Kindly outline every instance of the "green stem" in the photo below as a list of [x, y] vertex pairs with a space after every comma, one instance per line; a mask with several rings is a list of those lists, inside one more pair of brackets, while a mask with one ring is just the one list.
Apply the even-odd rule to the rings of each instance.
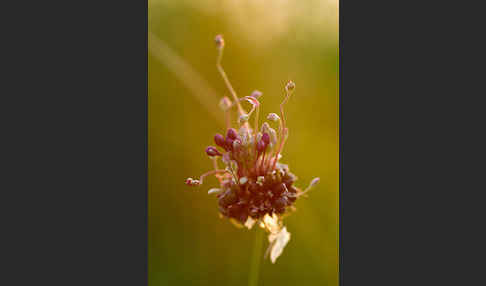
[[252, 253], [252, 257], [250, 266], [250, 270], [248, 282], [248, 286], [257, 286], [258, 284], [259, 277], [260, 265], [262, 258], [262, 252], [264, 236], [264, 230], [257, 226], [256, 227], [256, 231], [254, 244]]

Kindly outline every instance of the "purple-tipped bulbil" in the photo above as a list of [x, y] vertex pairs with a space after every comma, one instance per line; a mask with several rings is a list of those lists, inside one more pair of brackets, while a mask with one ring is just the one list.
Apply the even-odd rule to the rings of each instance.
[[264, 132], [262, 136], [261, 140], [265, 142], [265, 145], [268, 145], [270, 142], [270, 137], [268, 133]]
[[215, 148], [216, 147], [210, 146], [206, 148], [206, 151], [207, 155], [212, 157], [215, 156], [219, 156], [223, 155]]
[[229, 128], [227, 132], [227, 139], [229, 138], [233, 140], [237, 138], [238, 134], [236, 130], [233, 128]]
[[267, 146], [267, 145], [263, 140], [259, 140], [261, 141], [258, 141], [257, 146], [257, 151], [260, 153], [264, 152]]
[[229, 137], [227, 137], [225, 141], [227, 148], [227, 150], [231, 151], [232, 149], [233, 151], [233, 143], [234, 139], [232, 139]]
[[214, 140], [216, 145], [226, 149], [226, 144], [224, 136], [220, 134], [216, 134], [214, 137]]
[[264, 132], [260, 140], [257, 143], [257, 151], [260, 153], [264, 152], [267, 147], [268, 146], [270, 141], [270, 137], [268, 133]]

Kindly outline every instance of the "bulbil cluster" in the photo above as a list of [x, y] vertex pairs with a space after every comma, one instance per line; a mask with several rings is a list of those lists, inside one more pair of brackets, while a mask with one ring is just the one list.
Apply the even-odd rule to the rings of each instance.
[[[293, 205], [297, 199], [316, 185], [319, 179], [315, 178], [304, 191], [293, 185], [298, 178], [289, 171], [289, 167], [279, 162], [284, 145], [288, 135], [288, 129], [285, 121], [284, 106], [295, 88], [295, 84], [291, 80], [284, 86], [285, 96], [280, 106], [280, 116], [275, 113], [271, 113], [265, 118], [269, 121], [259, 125], [259, 109], [262, 92], [256, 90], [248, 96], [238, 98], [221, 65], [224, 42], [222, 35], [218, 35], [215, 39], [218, 52], [217, 67], [233, 98], [233, 102], [226, 96], [221, 99], [219, 106], [225, 112], [226, 122], [226, 134], [214, 134], [214, 140], [215, 146], [208, 146], [204, 152], [212, 159], [214, 169], [202, 175], [197, 179], [187, 178], [186, 184], [192, 186], [201, 186], [205, 177], [215, 175], [221, 186], [209, 190], [208, 194], [216, 194], [218, 199], [219, 212], [236, 224], [244, 225], [250, 228], [256, 223], [270, 232], [269, 240], [271, 244], [269, 249], [274, 247], [271, 252], [272, 263], [278, 257], [291, 236], [281, 222], [284, 214], [294, 209]], [[230, 110], [235, 106], [238, 113], [237, 128], [231, 128]], [[241, 104], [242, 100], [251, 104], [251, 110], [247, 113]], [[224, 164], [224, 168], [219, 168], [219, 160]], [[271, 127], [270, 123], [275, 124], [275, 128]], [[251, 121], [253, 114], [255, 122]]]
[[243, 224], [247, 221], [248, 216], [255, 220], [261, 219], [266, 214], [272, 215], [273, 213], [281, 214], [296, 201], [298, 190], [293, 184], [297, 178], [289, 171], [287, 166], [279, 164], [277, 169], [271, 169], [272, 157], [265, 160], [264, 156], [270, 144], [270, 135], [263, 133], [256, 144], [256, 155], [252, 157], [253, 145], [245, 146], [241, 143], [241, 139], [234, 129], [229, 129], [225, 138], [219, 134], [215, 135], [215, 140], [216, 144], [226, 151], [223, 155], [216, 150], [219, 155], [215, 155], [214, 147], [208, 147], [206, 151], [209, 156], [222, 156], [226, 156], [224, 160], [233, 160], [236, 164], [236, 178], [229, 176], [221, 180], [221, 192], [217, 195], [220, 213], [227, 217], [233, 218]]

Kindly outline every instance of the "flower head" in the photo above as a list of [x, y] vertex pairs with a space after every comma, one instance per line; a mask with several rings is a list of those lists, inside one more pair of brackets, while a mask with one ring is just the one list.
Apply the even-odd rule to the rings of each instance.
[[[249, 96], [238, 98], [220, 64], [224, 42], [222, 35], [217, 35], [215, 41], [219, 52], [217, 66], [233, 97], [233, 105], [227, 96], [221, 100], [220, 105], [227, 117], [227, 128], [223, 135], [218, 133], [214, 135], [215, 146], [208, 146], [205, 151], [214, 161], [214, 169], [204, 174], [197, 180], [189, 178], [185, 181], [188, 186], [201, 186], [206, 176], [215, 175], [219, 182], [219, 187], [208, 190], [208, 194], [216, 194], [219, 212], [233, 222], [250, 229], [255, 223], [269, 232], [269, 248], [270, 258], [273, 263], [281, 254], [283, 249], [290, 239], [290, 235], [283, 223], [284, 216], [295, 209], [293, 205], [300, 196], [308, 191], [318, 183], [319, 179], [314, 179], [309, 186], [303, 191], [294, 185], [297, 178], [289, 169], [287, 165], [279, 163], [288, 132], [285, 119], [284, 106], [296, 85], [290, 80], [285, 87], [286, 94], [280, 108], [280, 116], [274, 113], [270, 113], [267, 119], [278, 125], [278, 132], [266, 122], [260, 125], [259, 118], [259, 112], [261, 92], [255, 91]], [[228, 112], [233, 106], [237, 106], [239, 126], [231, 127]], [[251, 110], [246, 113], [239, 101], [248, 101], [252, 106]], [[224, 170], [218, 167], [219, 158], [225, 166]]]

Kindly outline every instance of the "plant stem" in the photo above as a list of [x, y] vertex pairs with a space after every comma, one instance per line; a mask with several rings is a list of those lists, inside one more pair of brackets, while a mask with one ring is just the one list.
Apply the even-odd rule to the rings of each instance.
[[237, 105], [238, 111], [240, 115], [244, 114], [244, 110], [242, 108], [238, 98], [221, 64], [221, 62], [223, 54], [223, 48], [219, 49], [218, 48], [217, 67], [217, 68], [221, 75], [227, 87], [232, 95], [236, 105]]
[[253, 248], [251, 261], [250, 268], [248, 283], [248, 286], [257, 286], [258, 284], [260, 268], [262, 250], [263, 246], [264, 230], [257, 226], [256, 227], [256, 231], [254, 244]]

